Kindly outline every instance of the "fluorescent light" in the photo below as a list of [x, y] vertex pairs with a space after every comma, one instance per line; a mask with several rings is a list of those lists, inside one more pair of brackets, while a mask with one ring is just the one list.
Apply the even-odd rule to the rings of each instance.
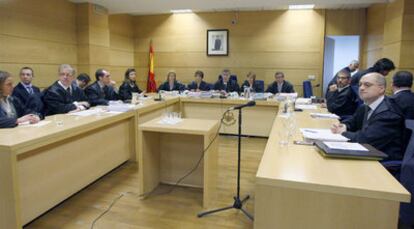
[[192, 10], [190, 9], [173, 9], [175, 10], [170, 10], [171, 13], [192, 13]]
[[300, 5], [289, 5], [289, 9], [292, 10], [301, 10], [308, 9], [312, 9], [316, 6], [313, 4], [302, 4]]

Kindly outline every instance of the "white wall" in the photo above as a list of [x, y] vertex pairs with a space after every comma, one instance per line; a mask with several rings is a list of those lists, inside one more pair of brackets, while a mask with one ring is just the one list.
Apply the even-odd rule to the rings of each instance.
[[[335, 74], [343, 68], [349, 65], [352, 60], [359, 60], [359, 43], [360, 36], [328, 36], [327, 39], [332, 39], [334, 44], [333, 46], [325, 46], [326, 49], [333, 49], [333, 61], [325, 58], [329, 57], [325, 55], [324, 68], [333, 69], [333, 74], [327, 72], [327, 74], [324, 73], [323, 80], [324, 78], [324, 91], [325, 93], [328, 82], [333, 78]], [[325, 50], [325, 52], [331, 52], [331, 50]]]

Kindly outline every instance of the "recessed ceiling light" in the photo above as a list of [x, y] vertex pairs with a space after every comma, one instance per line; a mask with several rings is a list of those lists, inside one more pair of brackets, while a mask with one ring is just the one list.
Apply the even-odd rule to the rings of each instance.
[[300, 10], [309, 9], [313, 9], [315, 6], [315, 4], [301, 4], [299, 5], [289, 5], [289, 9], [292, 10]]
[[175, 10], [170, 10], [171, 13], [192, 13], [192, 10], [190, 9], [173, 9]]

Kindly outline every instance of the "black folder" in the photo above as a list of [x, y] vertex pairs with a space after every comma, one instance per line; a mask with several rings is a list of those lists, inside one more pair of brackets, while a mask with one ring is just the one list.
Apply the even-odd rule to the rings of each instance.
[[355, 159], [366, 160], [381, 160], [388, 157], [388, 155], [380, 151], [368, 144], [362, 144], [368, 151], [345, 150], [339, 149], [334, 149], [330, 148], [321, 141], [315, 141], [315, 144], [322, 156], [326, 157], [339, 158]]

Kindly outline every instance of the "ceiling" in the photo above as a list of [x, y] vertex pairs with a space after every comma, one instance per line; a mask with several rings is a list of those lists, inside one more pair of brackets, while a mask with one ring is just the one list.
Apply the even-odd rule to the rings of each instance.
[[393, 0], [69, 0], [72, 2], [79, 3], [88, 2], [100, 5], [108, 9], [110, 14], [116, 14], [125, 13], [135, 15], [157, 14], [170, 13], [170, 10], [175, 9], [191, 9], [195, 12], [206, 12], [229, 11], [271, 10], [282, 9], [287, 9], [289, 4], [315, 4], [315, 8], [343, 9], [352, 8], [363, 8], [375, 3], [386, 3]]

